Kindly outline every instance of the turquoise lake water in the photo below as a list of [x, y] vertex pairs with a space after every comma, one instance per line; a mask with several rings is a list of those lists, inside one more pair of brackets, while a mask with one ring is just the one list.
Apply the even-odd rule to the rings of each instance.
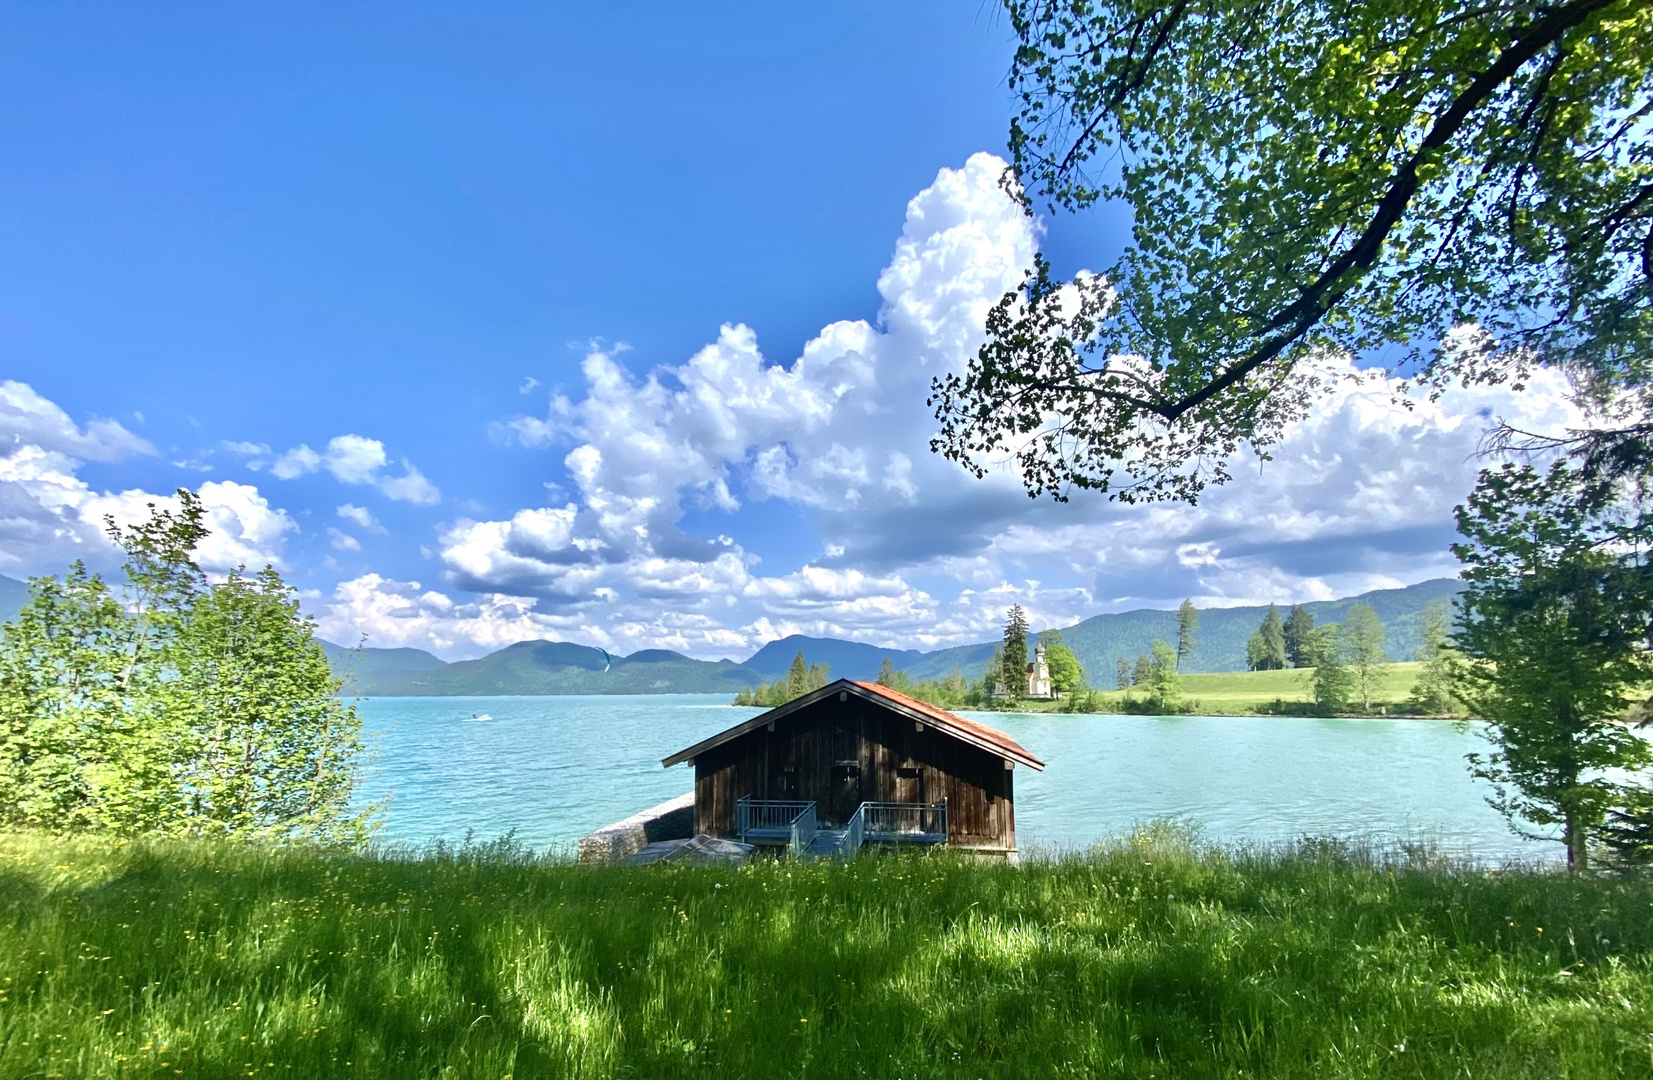
[[[1190, 820], [1207, 839], [1227, 843], [1282, 842], [1310, 835], [1390, 842], [1424, 840], [1487, 860], [1558, 858], [1560, 844], [1522, 842], [1484, 802], [1486, 787], [1468, 777], [1463, 756], [1485, 745], [1477, 735], [1438, 721], [1190, 717], [1081, 716], [969, 713], [1010, 734], [1048, 765], [1043, 774], [1019, 767], [1014, 780], [1018, 841], [1022, 848], [1076, 849], [1158, 817]], [[418, 844], [464, 838], [491, 839], [509, 831], [534, 848], [568, 848], [579, 836], [693, 788], [690, 768], [662, 769], [660, 759], [762, 710], [730, 707], [727, 695], [364, 699], [360, 704], [372, 754], [362, 794], [385, 804], [381, 840]]]

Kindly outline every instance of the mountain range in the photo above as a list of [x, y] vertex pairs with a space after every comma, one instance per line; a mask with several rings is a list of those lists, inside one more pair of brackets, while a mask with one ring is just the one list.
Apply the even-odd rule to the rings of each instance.
[[[956, 666], [966, 678], [976, 678], [993, 655], [995, 641], [931, 651], [890, 649], [855, 641], [794, 635], [766, 644], [743, 663], [701, 661], [667, 650], [646, 650], [624, 657], [609, 657], [602, 650], [566, 642], [522, 641], [476, 660], [447, 663], [418, 649], [348, 649], [325, 643], [336, 670], [347, 677], [347, 692], [365, 696], [722, 693], [782, 678], [798, 652], [811, 664], [827, 663], [833, 677], [873, 680], [884, 658], [916, 680], [945, 678]], [[1175, 643], [1177, 612], [1146, 609], [1095, 616], [1060, 631], [1064, 642], [1072, 648], [1095, 686], [1112, 687], [1116, 661], [1150, 651], [1155, 638]], [[1303, 604], [1319, 625], [1343, 620], [1351, 604], [1370, 603], [1386, 626], [1386, 651], [1392, 660], [1411, 660], [1417, 648], [1423, 608], [1433, 600], [1451, 600], [1464, 586], [1454, 579], [1435, 579], [1401, 589], [1373, 591], [1353, 597]], [[1245, 670], [1246, 642], [1265, 616], [1266, 605], [1201, 610], [1194, 650], [1181, 667], [1187, 673]]]
[[[346, 692], [366, 696], [408, 696], [723, 693], [782, 678], [799, 651], [810, 664], [827, 663], [832, 676], [872, 680], [885, 657], [915, 680], [945, 679], [956, 666], [966, 678], [977, 678], [993, 654], [995, 641], [929, 651], [893, 649], [849, 640], [792, 635], [766, 644], [744, 662], [697, 660], [669, 650], [646, 650], [618, 658], [591, 647], [555, 641], [522, 641], [478, 659], [450, 663], [418, 648], [348, 648], [323, 641], [334, 670], [346, 678]], [[1174, 644], [1177, 631], [1176, 611], [1145, 609], [1094, 616], [1060, 631], [1064, 642], [1074, 651], [1094, 686], [1111, 687], [1118, 658], [1131, 662], [1158, 638]], [[1391, 660], [1411, 660], [1418, 646], [1422, 612], [1430, 601], [1453, 599], [1464, 587], [1456, 579], [1435, 579], [1400, 589], [1378, 590], [1347, 598], [1303, 604], [1318, 624], [1342, 621], [1352, 603], [1370, 603], [1386, 626], [1386, 650]], [[1265, 606], [1201, 609], [1194, 650], [1181, 667], [1185, 673], [1245, 670], [1245, 644], [1264, 616]], [[27, 600], [27, 585], [0, 574], [0, 621], [9, 621]]]
[[448, 663], [420, 649], [349, 649], [324, 641], [333, 668], [346, 679], [346, 692], [363, 696], [458, 696], [691, 693], [731, 693], [764, 680], [754, 670], [729, 660], [701, 661], [668, 650], [644, 650], [625, 657], [610, 657], [600, 649], [569, 643], [539, 640], [515, 643], [478, 659]]

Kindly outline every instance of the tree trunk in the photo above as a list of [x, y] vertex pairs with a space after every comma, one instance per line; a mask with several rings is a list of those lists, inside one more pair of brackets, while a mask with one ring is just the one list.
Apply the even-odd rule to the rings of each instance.
[[1572, 872], [1582, 872], [1588, 870], [1587, 832], [1573, 815], [1568, 814], [1565, 819], [1565, 833], [1564, 838], [1568, 851], [1568, 869]]

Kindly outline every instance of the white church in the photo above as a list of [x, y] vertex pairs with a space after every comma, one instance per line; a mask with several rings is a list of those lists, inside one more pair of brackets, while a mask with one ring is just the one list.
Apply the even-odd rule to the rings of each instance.
[[[1033, 658], [1025, 666], [1025, 684], [1021, 697], [1031, 699], [1055, 700], [1060, 696], [1053, 687], [1047, 663], [1045, 645], [1041, 642], [1036, 645]], [[1012, 696], [1004, 684], [1001, 675], [996, 681], [993, 698], [1008, 698]]]

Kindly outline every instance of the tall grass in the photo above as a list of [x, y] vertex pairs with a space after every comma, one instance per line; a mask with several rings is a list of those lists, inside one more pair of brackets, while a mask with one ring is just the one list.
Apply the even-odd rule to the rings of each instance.
[[1653, 884], [1641, 879], [1575, 878], [1535, 871], [1488, 872], [1419, 857], [1391, 861], [1332, 843], [1275, 851], [1202, 851], [1161, 829], [1070, 859], [1015, 868], [936, 855], [861, 858], [849, 863], [760, 862], [747, 868], [588, 868], [532, 859], [506, 846], [416, 856], [0, 836], [0, 1076], [851, 1076], [874, 1075], [1113, 1076], [1603, 1076], [1653, 1073]]

